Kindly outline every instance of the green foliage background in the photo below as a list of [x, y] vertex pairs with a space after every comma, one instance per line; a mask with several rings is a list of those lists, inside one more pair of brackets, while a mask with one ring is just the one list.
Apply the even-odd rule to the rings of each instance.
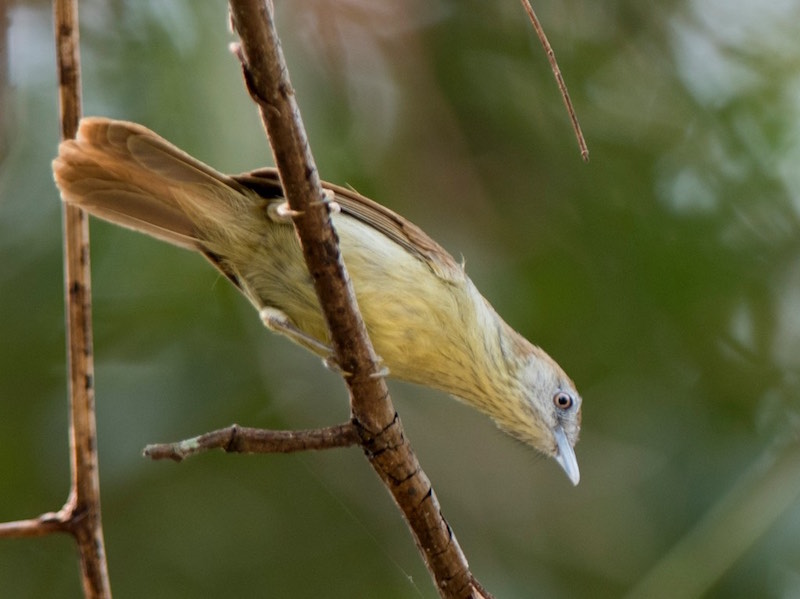
[[[591, 163], [583, 165], [542, 51], [517, 1], [400, 0], [385, 2], [315, 0], [278, 4], [280, 32], [322, 177], [354, 188], [411, 218], [466, 262], [469, 274], [508, 322], [550, 352], [575, 379], [584, 398], [580, 486], [573, 488], [556, 466], [498, 433], [487, 419], [432, 391], [393, 383], [395, 403], [477, 577], [499, 597], [800, 597], [800, 448], [798, 442], [800, 347], [800, 47], [796, 39], [800, 2], [573, 0], [537, 4], [590, 143]], [[262, 427], [299, 428], [336, 423], [348, 417], [344, 386], [314, 358], [264, 330], [248, 305], [197, 256], [104, 224], [92, 225], [99, 443], [105, 533], [115, 597], [435, 597], [435, 591], [392, 502], [357, 450], [290, 456], [203, 456], [181, 464], [147, 462], [139, 452], [149, 442], [175, 440], [235, 422]], [[52, 21], [47, 2], [21, 2], [10, 11], [10, 100], [4, 107], [0, 193], [0, 521], [24, 518], [61, 507], [68, 490], [68, 471], [59, 204], [49, 168], [58, 137]], [[220, 170], [236, 172], [267, 164], [270, 153], [228, 45], [225, 2], [91, 0], [81, 3], [85, 112], [139, 121]], [[11, 598], [79, 597], [78, 564], [70, 540], [60, 537], [0, 542], [0, 590]]]

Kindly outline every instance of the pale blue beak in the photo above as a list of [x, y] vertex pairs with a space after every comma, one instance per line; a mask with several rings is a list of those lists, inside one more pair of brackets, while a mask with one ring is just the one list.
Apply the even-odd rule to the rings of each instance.
[[580, 480], [580, 473], [576, 457], [574, 450], [569, 441], [563, 428], [559, 425], [554, 430], [554, 434], [557, 444], [557, 452], [555, 459], [562, 468], [574, 486], [578, 484]]

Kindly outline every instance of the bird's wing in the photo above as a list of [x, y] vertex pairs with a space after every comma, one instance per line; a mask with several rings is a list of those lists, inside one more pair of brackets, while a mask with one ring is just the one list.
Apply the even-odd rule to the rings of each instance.
[[[335, 200], [343, 213], [362, 222], [380, 232], [426, 264], [437, 276], [446, 281], [458, 282], [464, 279], [463, 267], [443, 248], [416, 225], [389, 209], [352, 190], [323, 181], [322, 186], [335, 194]], [[277, 170], [273, 168], [265, 168], [233, 177], [239, 183], [251, 189], [266, 198], [275, 198], [282, 197], [282, 193]]]

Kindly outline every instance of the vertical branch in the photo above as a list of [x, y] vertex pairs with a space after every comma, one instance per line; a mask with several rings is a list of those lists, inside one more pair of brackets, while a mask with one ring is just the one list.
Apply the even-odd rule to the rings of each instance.
[[358, 430], [365, 453], [401, 510], [442, 597], [480, 597], [486, 594], [472, 575], [454, 534], [442, 515], [431, 485], [404, 435], [402, 426], [393, 406], [376, 356], [357, 306], [354, 293], [338, 248], [338, 240], [329, 215], [329, 209], [311, 153], [275, 27], [271, 2], [263, 0], [230, 0], [232, 22], [241, 39], [241, 48], [237, 48], [250, 94], [259, 106], [305, 258], [329, 329], [337, 361], [343, 372], [350, 392], [352, 419]]
[[[75, 538], [80, 558], [84, 596], [88, 599], [110, 599], [111, 595], [101, 521], [94, 392], [94, 374], [91, 317], [91, 301], [88, 216], [78, 208], [63, 203], [63, 231], [69, 410], [69, 432], [71, 475], [71, 487], [68, 499], [59, 512], [49, 512], [28, 520], [0, 523], [0, 537], [24, 537], [41, 536], [58, 532], [68, 532]], [[81, 111], [77, 0], [54, 0], [54, 15], [59, 91], [61, 139], [75, 138]]]
[[[101, 522], [94, 393], [94, 373], [91, 316], [91, 298], [88, 215], [79, 209], [63, 203], [63, 223], [67, 332], [67, 350], [70, 408], [70, 443], [72, 483], [69, 499], [61, 512], [67, 517], [69, 531], [74, 535], [79, 547], [85, 597], [111, 597]], [[55, 27], [58, 68], [61, 133], [62, 139], [74, 138], [81, 113], [79, 47], [77, 0], [56, 0], [54, 5]]]

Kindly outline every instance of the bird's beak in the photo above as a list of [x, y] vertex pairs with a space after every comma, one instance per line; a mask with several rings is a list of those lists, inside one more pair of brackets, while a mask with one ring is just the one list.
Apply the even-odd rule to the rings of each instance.
[[569, 441], [563, 428], [559, 425], [554, 429], [554, 433], [557, 444], [557, 452], [555, 458], [573, 484], [576, 485], [580, 482], [580, 472], [574, 450]]

